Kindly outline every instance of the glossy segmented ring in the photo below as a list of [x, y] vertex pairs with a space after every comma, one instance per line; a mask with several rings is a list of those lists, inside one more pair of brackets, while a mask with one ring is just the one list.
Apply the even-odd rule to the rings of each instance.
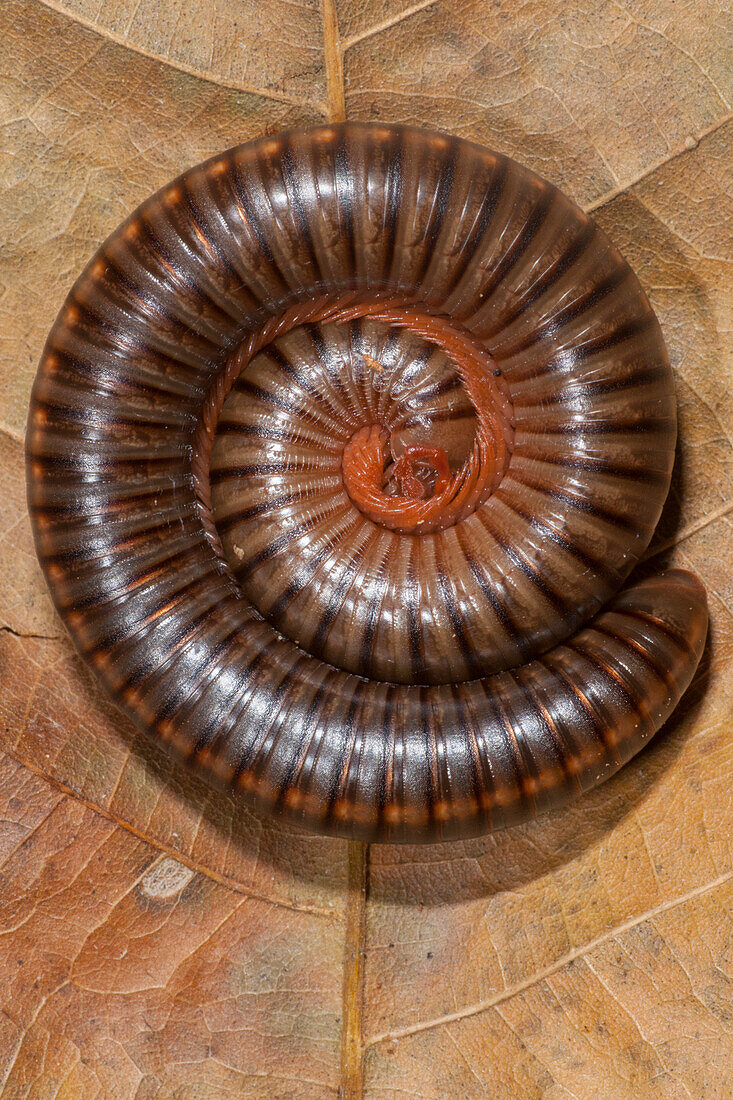
[[476, 834], [522, 821], [567, 801], [611, 776], [655, 734], [686, 691], [702, 654], [707, 626], [705, 591], [693, 575], [675, 569], [621, 588], [650, 541], [669, 487], [676, 439], [675, 387], [658, 322], [635, 275], [593, 221], [554, 187], [508, 158], [458, 139], [399, 126], [344, 124], [265, 137], [191, 169], [142, 205], [103, 245], [73, 288], [50, 334], [34, 386], [27, 432], [28, 497], [37, 551], [58, 610], [80, 651], [119, 705], [145, 730], [214, 781], [239, 791], [261, 809], [319, 831], [374, 840], [437, 840]]

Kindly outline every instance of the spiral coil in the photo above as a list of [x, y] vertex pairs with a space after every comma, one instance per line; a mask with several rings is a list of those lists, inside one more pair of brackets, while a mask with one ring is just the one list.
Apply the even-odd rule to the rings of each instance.
[[241, 791], [262, 808], [320, 830], [373, 839], [440, 839], [519, 822], [588, 789], [617, 770], [657, 731], [688, 686], [703, 650], [707, 621], [704, 590], [692, 575], [673, 570], [618, 591], [648, 545], [669, 487], [676, 433], [673, 379], [658, 324], [635, 275], [591, 220], [549, 184], [508, 159], [462, 141], [407, 128], [347, 124], [265, 138], [192, 169], [148, 201], [104, 244], [74, 287], [49, 337], [33, 392], [27, 436], [28, 494], [37, 550], [58, 609], [83, 655], [132, 719], [215, 780]]

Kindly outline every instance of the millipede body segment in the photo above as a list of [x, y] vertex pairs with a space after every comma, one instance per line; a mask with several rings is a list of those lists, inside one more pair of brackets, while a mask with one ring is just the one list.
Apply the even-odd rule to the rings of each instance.
[[657, 319], [629, 266], [589, 217], [551, 185], [507, 158], [454, 138], [403, 127], [345, 124], [283, 134], [234, 149], [189, 171], [142, 205], [99, 250], [73, 289], [50, 334], [34, 387], [27, 433], [28, 497], [38, 554], [58, 609], [79, 649], [125, 712], [213, 781], [231, 786], [264, 810], [322, 831], [377, 840], [437, 840], [470, 835], [522, 821], [582, 793], [614, 773], [653, 736], [682, 697], [702, 654], [708, 622], [704, 589], [692, 574], [676, 570], [625, 583], [650, 541], [669, 487], [677, 431], [673, 379]]

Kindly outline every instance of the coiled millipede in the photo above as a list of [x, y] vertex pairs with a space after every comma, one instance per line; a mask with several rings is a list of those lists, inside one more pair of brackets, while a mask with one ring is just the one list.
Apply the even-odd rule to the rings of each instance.
[[396, 126], [346, 124], [283, 134], [239, 147], [187, 172], [145, 203], [102, 246], [72, 290], [48, 339], [33, 392], [27, 433], [28, 497], [39, 557], [58, 609], [81, 653], [128, 715], [214, 780], [234, 787], [267, 811], [322, 831], [379, 840], [431, 840], [470, 835], [526, 819], [587, 790], [614, 773], [656, 733], [687, 688], [702, 653], [707, 626], [705, 591], [691, 574], [671, 570], [619, 590], [650, 541], [669, 487], [677, 432], [673, 379], [657, 320], [633, 272], [592, 220], [549, 184], [509, 159], [455, 138]]

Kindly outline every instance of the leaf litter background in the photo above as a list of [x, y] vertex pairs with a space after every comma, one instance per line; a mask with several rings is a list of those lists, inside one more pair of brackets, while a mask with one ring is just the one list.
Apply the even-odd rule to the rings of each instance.
[[[733, 767], [731, 662], [733, 651], [731, 400], [733, 30], [726, 0], [422, 0], [195, 0], [5, 0], [0, 8], [0, 465], [3, 486], [0, 549], [0, 1093], [6, 1098], [369, 1098], [705, 1098], [733, 1096]], [[681, 437], [674, 486], [653, 551], [656, 559], [695, 568], [708, 586], [712, 622], [709, 650], [683, 707], [659, 740], [621, 775], [562, 815], [470, 843], [410, 849], [317, 839], [262, 821], [196, 782], [142, 741], [87, 676], [55, 616], [35, 562], [25, 510], [22, 441], [29, 390], [46, 333], [78, 271], [103, 238], [148, 194], [184, 168], [232, 144], [288, 126], [342, 118], [402, 121], [443, 128], [510, 153], [562, 187], [594, 214], [640, 274], [663, 324], [677, 378]]]

